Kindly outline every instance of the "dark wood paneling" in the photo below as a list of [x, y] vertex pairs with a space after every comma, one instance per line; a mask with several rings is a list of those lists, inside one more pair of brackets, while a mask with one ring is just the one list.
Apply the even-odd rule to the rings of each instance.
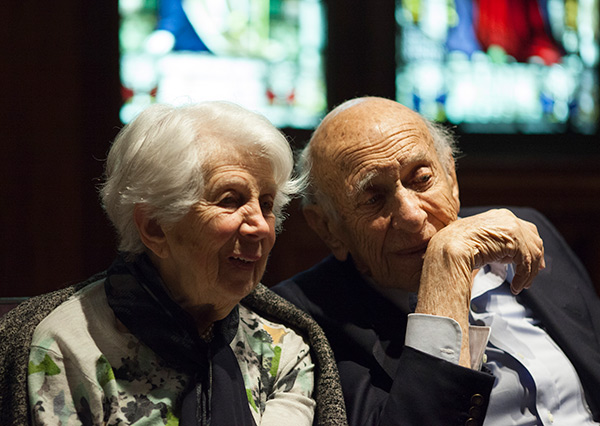
[[[2, 143], [0, 195], [0, 233], [2, 240], [0, 259], [1, 296], [27, 296], [54, 289], [68, 282], [85, 278], [90, 269], [105, 264], [111, 244], [105, 236], [112, 233], [103, 219], [92, 178], [99, 177], [102, 171], [100, 159], [105, 153], [117, 119], [118, 87], [118, 59], [114, 54], [117, 40], [115, 31], [116, 1], [83, 3], [75, 0], [48, 2], [27, 0], [5, 4], [3, 13], [10, 25], [3, 25], [2, 58]], [[102, 13], [91, 13], [94, 3], [102, 3]]]

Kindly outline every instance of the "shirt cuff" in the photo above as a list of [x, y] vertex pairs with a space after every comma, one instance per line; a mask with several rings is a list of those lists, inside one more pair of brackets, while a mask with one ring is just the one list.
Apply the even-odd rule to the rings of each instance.
[[486, 360], [485, 352], [489, 339], [491, 331], [491, 327], [487, 326], [479, 326], [469, 325], [469, 343], [471, 362], [471, 368], [475, 370], [481, 370], [482, 365]]
[[[405, 339], [405, 345], [420, 351], [455, 364], [459, 363], [462, 335], [462, 331], [457, 321], [447, 317], [413, 313], [408, 315], [407, 327]], [[478, 371], [481, 367], [490, 332], [490, 327], [484, 326], [469, 326], [469, 337], [472, 368]]]

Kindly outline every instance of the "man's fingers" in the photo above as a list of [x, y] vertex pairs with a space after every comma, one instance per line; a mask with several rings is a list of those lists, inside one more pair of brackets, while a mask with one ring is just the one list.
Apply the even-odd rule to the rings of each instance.
[[520, 293], [524, 288], [528, 288], [531, 284], [536, 274], [533, 270], [531, 261], [522, 261], [515, 264], [515, 275], [511, 283], [511, 292], [516, 295]]
[[543, 242], [539, 236], [537, 229], [532, 223], [522, 222], [529, 225], [528, 230], [523, 236], [523, 242], [520, 248], [520, 255], [515, 263], [515, 276], [511, 284], [511, 290], [514, 295], [518, 294], [525, 288], [530, 288], [534, 279], [540, 270], [545, 268], [544, 251]]
[[452, 259], [456, 259], [457, 264], [466, 261], [472, 269], [476, 269], [488, 263], [498, 262], [515, 264], [515, 276], [511, 285], [511, 291], [516, 295], [525, 288], [529, 288], [538, 272], [545, 267], [543, 243], [534, 224], [520, 219], [507, 209], [490, 210], [490, 211], [456, 221], [441, 230], [432, 239], [431, 244], [435, 240]]

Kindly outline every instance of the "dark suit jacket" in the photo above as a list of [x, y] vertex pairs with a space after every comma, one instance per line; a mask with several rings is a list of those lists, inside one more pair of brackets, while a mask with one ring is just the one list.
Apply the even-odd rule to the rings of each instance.
[[[470, 370], [438, 359], [403, 345], [406, 326], [406, 314], [368, 286], [357, 272], [351, 261], [339, 262], [330, 256], [317, 265], [274, 287], [275, 291], [311, 314], [324, 329], [336, 356], [351, 425], [463, 425], [470, 420], [470, 424], [482, 424], [495, 378], [488, 373]], [[521, 302], [531, 308], [549, 334], [563, 350], [576, 368], [583, 385], [588, 402], [596, 420], [600, 420], [600, 301], [586, 272], [562, 238], [543, 216], [532, 209], [514, 208], [515, 215], [536, 224], [545, 245], [546, 268], [537, 276], [531, 289], [525, 291], [519, 297]], [[461, 216], [468, 216], [489, 209], [478, 208], [461, 210]]]

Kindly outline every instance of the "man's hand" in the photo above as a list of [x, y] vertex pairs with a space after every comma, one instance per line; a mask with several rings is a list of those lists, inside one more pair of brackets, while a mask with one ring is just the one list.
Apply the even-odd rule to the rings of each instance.
[[538, 271], [545, 268], [543, 243], [534, 224], [521, 220], [508, 210], [503, 209], [489, 211], [473, 216], [457, 220], [441, 230], [433, 237], [428, 247], [432, 249], [432, 254], [440, 250], [448, 256], [450, 261], [467, 267], [471, 272], [489, 263], [514, 263], [516, 267], [516, 273], [511, 285], [511, 291], [516, 295], [524, 288], [529, 288]]
[[487, 212], [455, 221], [436, 233], [429, 243], [425, 256], [419, 291], [419, 299], [416, 312], [450, 317], [458, 321], [463, 331], [463, 347], [461, 351], [461, 365], [468, 365], [468, 316], [473, 274], [476, 270], [489, 262], [515, 263], [515, 276], [511, 284], [512, 294], [517, 294], [524, 288], [528, 288], [540, 269], [545, 268], [543, 244], [535, 225], [517, 218], [510, 210], [500, 209]]

